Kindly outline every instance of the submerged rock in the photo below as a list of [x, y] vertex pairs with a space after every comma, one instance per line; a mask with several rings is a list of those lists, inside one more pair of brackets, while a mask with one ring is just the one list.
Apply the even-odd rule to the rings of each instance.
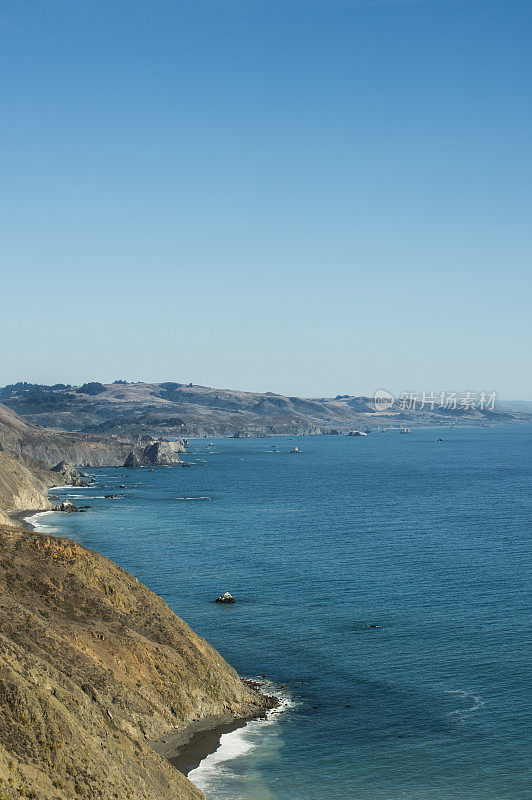
[[225, 592], [217, 598], [216, 598], [215, 602], [220, 603], [225, 603], [230, 604], [235, 602], [234, 598], [229, 592]]

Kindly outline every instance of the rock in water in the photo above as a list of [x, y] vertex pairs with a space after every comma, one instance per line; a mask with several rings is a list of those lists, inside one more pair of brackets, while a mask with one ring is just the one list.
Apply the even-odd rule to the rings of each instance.
[[[80, 509], [73, 504], [67, 500], [63, 500], [59, 505], [53, 506], [51, 510], [71, 513], [72, 512], [78, 512]], [[89, 508], [88, 506], [85, 506], [84, 509]]]
[[141, 466], [141, 461], [138, 455], [133, 450], [128, 455], [124, 463], [124, 467], [129, 468], [136, 468]]
[[234, 598], [229, 592], [225, 592], [217, 598], [215, 602], [219, 603], [223, 603], [230, 604], [235, 602]]
[[67, 500], [64, 500], [61, 504], [59, 508], [59, 510], [63, 511], [64, 512], [77, 512], [78, 508], [73, 504]]
[[139, 447], [129, 453], [124, 464], [125, 467], [138, 467], [146, 465], [155, 466], [162, 465], [160, 466], [182, 465], [179, 457], [179, 453], [184, 451], [184, 444], [179, 440], [174, 442], [159, 440], [157, 441], [151, 441], [144, 447]]

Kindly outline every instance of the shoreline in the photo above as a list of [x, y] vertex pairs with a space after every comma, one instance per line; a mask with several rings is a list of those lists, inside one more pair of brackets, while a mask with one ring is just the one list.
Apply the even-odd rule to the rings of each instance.
[[209, 757], [217, 752], [222, 745], [222, 737], [247, 727], [250, 722], [271, 722], [271, 715], [281, 713], [292, 703], [277, 693], [283, 690], [261, 682], [243, 679], [243, 681], [260, 693], [266, 701], [263, 709], [248, 716], [236, 717], [229, 714], [210, 716], [194, 721], [182, 728], [171, 731], [163, 738], [149, 743], [153, 750], [163, 757], [176, 769], [187, 777]]
[[[27, 530], [36, 531], [38, 530], [37, 525], [29, 521], [28, 518], [41, 513], [47, 513], [53, 511], [53, 508], [35, 509], [27, 509], [8, 511], [4, 512], [10, 519], [20, 524], [21, 527]], [[71, 484], [54, 484], [46, 487], [46, 499], [50, 500], [50, 493], [53, 493], [53, 490], [62, 489], [67, 489], [76, 488]]]
[[28, 521], [27, 518], [40, 513], [45, 513], [52, 510], [50, 509], [27, 509], [25, 510], [19, 510], [10, 512], [6, 512], [10, 519], [19, 523], [22, 528], [32, 531], [36, 531], [37, 529], [36, 525]]
[[202, 718], [193, 722], [183, 728], [172, 731], [163, 739], [149, 743], [151, 748], [170, 763], [173, 767], [186, 776], [193, 770], [207, 757], [218, 750], [223, 734], [231, 733], [246, 726], [248, 722], [261, 718], [256, 716], [237, 718], [227, 715], [220, 715]]
[[[246, 727], [250, 721], [267, 721], [269, 712], [283, 710], [283, 700], [274, 692], [279, 691], [258, 681], [244, 679], [246, 683], [258, 691], [264, 697], [265, 705], [260, 711], [244, 717], [235, 717], [229, 714], [213, 715], [196, 720], [181, 728], [172, 730], [161, 739], [148, 742], [151, 749], [166, 760], [178, 771], [186, 777], [208, 757], [217, 752], [221, 745], [221, 737]], [[8, 516], [26, 530], [39, 532], [38, 526], [27, 519], [34, 515], [48, 512], [52, 509], [26, 509], [9, 512]], [[264, 689], [271, 689], [268, 694]]]

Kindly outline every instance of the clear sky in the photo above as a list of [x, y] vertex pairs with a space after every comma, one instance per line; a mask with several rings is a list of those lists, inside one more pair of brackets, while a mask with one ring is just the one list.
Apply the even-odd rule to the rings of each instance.
[[506, 399], [532, 399], [528, 322], [531, 294], [531, 144], [532, 2], [526, 0], [148, 0], [5, 0], [0, 5], [0, 152], [1, 384], [22, 380], [47, 383], [98, 380], [171, 380], [299, 395], [371, 394], [375, 390], [496, 390]]

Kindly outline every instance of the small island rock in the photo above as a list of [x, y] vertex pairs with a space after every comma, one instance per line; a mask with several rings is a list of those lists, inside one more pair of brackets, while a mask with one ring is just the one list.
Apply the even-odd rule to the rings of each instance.
[[59, 505], [51, 507], [55, 511], [70, 512], [76, 512], [80, 509], [67, 500], [63, 500]]
[[234, 598], [229, 592], [225, 592], [217, 598], [216, 598], [215, 602], [220, 603], [225, 603], [230, 604], [235, 602]]

